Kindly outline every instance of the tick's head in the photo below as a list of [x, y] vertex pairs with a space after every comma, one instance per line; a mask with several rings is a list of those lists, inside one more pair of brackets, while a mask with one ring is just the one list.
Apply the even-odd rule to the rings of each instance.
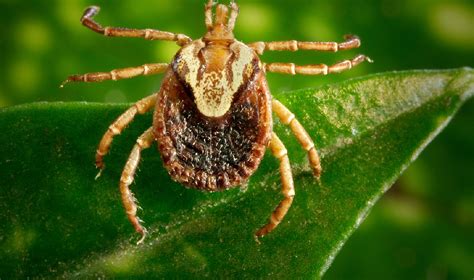
[[[232, 1], [228, 7], [222, 4], [218, 4], [216, 7], [215, 17], [213, 19], [213, 0], [209, 0], [205, 7], [205, 20], [206, 26], [208, 31], [204, 37], [205, 40], [233, 40], [234, 38], [233, 31], [235, 24], [236, 19], [238, 15], [238, 7], [236, 3]], [[229, 14], [229, 7], [230, 9], [230, 17]]]

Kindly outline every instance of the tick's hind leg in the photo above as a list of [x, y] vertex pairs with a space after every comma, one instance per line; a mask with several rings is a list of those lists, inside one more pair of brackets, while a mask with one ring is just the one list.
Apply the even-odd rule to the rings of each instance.
[[101, 172], [104, 167], [103, 161], [103, 157], [107, 154], [110, 148], [114, 136], [120, 134], [125, 127], [133, 120], [137, 113], [139, 114], [143, 114], [150, 110], [154, 105], [156, 101], [156, 93], [141, 100], [136, 103], [116, 119], [109, 127], [107, 131], [103, 136], [96, 152], [96, 167], [100, 169], [97, 177], [100, 176]]
[[146, 230], [140, 223], [140, 219], [136, 216], [137, 208], [136, 201], [129, 187], [134, 180], [134, 176], [141, 157], [141, 151], [145, 149], [150, 147], [155, 140], [153, 132], [153, 128], [151, 127], [138, 138], [134, 147], [133, 148], [131, 153], [123, 170], [120, 181], [120, 190], [123, 204], [128, 218], [134, 227], [136, 231], [142, 235], [141, 239], [136, 244], [140, 244], [144, 239], [146, 235]]
[[272, 136], [270, 144], [270, 148], [274, 156], [279, 159], [280, 163], [280, 167], [279, 168], [281, 176], [283, 200], [279, 204], [275, 209], [272, 214], [267, 224], [258, 230], [255, 234], [256, 237], [261, 237], [267, 234], [277, 227], [282, 220], [285, 216], [293, 201], [295, 193], [291, 169], [289, 159], [287, 155], [287, 151], [284, 145], [275, 133], [272, 133]]
[[295, 136], [298, 140], [303, 148], [308, 152], [308, 156], [310, 163], [312, 169], [315, 176], [319, 178], [322, 171], [320, 160], [319, 156], [317, 152], [313, 141], [304, 128], [295, 117], [295, 116], [292, 112], [276, 99], [273, 99], [272, 104], [272, 109], [276, 114], [283, 124], [289, 125]]

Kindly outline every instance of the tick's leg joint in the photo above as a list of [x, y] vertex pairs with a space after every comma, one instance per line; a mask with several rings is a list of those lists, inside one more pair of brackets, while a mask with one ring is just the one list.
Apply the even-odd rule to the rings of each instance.
[[137, 139], [135, 146], [134, 146], [125, 166], [123, 170], [122, 175], [120, 181], [120, 188], [122, 200], [127, 216], [137, 232], [141, 234], [141, 239], [136, 243], [138, 244], [142, 243], [145, 238], [147, 232], [145, 228], [141, 225], [141, 221], [136, 215], [138, 207], [137, 208], [136, 200], [131, 191], [129, 187], [134, 180], [134, 176], [141, 157], [141, 151], [145, 149], [150, 147], [155, 140], [153, 132], [153, 128], [151, 127]]
[[157, 95], [153, 93], [153, 95], [146, 97], [136, 103], [116, 119], [116, 121], [110, 125], [107, 131], [103, 136], [101, 140], [98, 148], [96, 152], [96, 167], [100, 169], [99, 173], [96, 178], [100, 176], [101, 172], [104, 167], [103, 158], [108, 152], [112, 143], [114, 136], [119, 135], [123, 130], [134, 118], [138, 114], [143, 114], [150, 110], [155, 104]]
[[105, 36], [118, 37], [138, 37], [143, 38], [149, 40], [156, 40], [175, 41], [178, 45], [182, 46], [192, 41], [192, 39], [187, 36], [183, 34], [177, 34], [169, 32], [162, 31], [150, 29], [134, 29], [111, 27], [102, 27], [100, 24], [93, 20], [93, 17], [99, 13], [100, 9], [98, 6], [89, 6], [85, 11], [81, 19], [81, 23], [88, 28], [96, 32]]
[[261, 56], [265, 51], [297, 51], [302, 50], [325, 51], [336, 52], [342, 50], [347, 50], [360, 47], [361, 43], [359, 38], [354, 35], [345, 35], [344, 37], [345, 41], [340, 43], [334, 42], [302, 42], [294, 40], [285, 41], [267, 42], [254, 42], [247, 45], [252, 48]]
[[[295, 40], [271, 42], [256, 42], [247, 45], [256, 51], [255, 52], [261, 55], [266, 51], [297, 51], [302, 50], [325, 51], [335, 52], [339, 51], [352, 49], [360, 47], [361, 43], [359, 38], [354, 35], [345, 35], [344, 37], [345, 41], [340, 43], [334, 42], [300, 42]], [[345, 60], [330, 66], [325, 64], [307, 65], [300, 66], [293, 63], [272, 63], [264, 64], [265, 71], [293, 75], [299, 74], [308, 75], [326, 75], [332, 73], [339, 73], [343, 71], [348, 70], [357, 65], [365, 61], [372, 62], [371, 59], [364, 55], [359, 55], [350, 60]]]
[[307, 65], [300, 66], [293, 63], [272, 63], [264, 64], [266, 72], [270, 72], [294, 75], [298, 74], [307, 75], [325, 75], [333, 73], [339, 73], [352, 68], [356, 66], [365, 61], [372, 62], [371, 59], [364, 55], [359, 55], [354, 58], [350, 60], [345, 60], [336, 64], [329, 66], [325, 64]]
[[275, 209], [271, 215], [268, 223], [257, 231], [255, 234], [258, 243], [258, 237], [261, 237], [267, 234], [277, 227], [278, 225], [283, 219], [287, 213], [292, 204], [295, 193], [291, 169], [290, 162], [287, 153], [287, 151], [284, 145], [275, 133], [272, 133], [272, 137], [270, 143], [270, 148], [273, 154], [280, 162], [280, 170], [282, 186], [282, 193], [284, 197], [283, 199]]
[[150, 75], [159, 74], [165, 72], [168, 68], [169, 64], [165, 63], [157, 63], [155, 64], [145, 64], [141, 66], [117, 69], [107, 72], [103, 72], [89, 73], [81, 75], [73, 75], [71, 76], [61, 84], [61, 88], [68, 83], [73, 82], [100, 82], [110, 80], [114, 81], [136, 77], [142, 75]]
[[284, 125], [289, 125], [293, 133], [303, 148], [307, 151], [308, 155], [309, 162], [315, 176], [319, 178], [322, 171], [320, 160], [319, 156], [316, 150], [314, 143], [309, 135], [304, 128], [299, 122], [296, 118], [294, 114], [281, 103], [277, 100], [273, 98], [272, 104], [272, 108], [275, 113]]

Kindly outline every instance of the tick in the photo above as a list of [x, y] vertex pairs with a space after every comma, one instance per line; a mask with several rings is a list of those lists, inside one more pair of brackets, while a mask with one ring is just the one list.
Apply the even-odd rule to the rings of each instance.
[[97, 82], [130, 78], [138, 76], [164, 73], [164, 77], [159, 91], [137, 102], [112, 123], [102, 138], [96, 152], [96, 164], [100, 174], [104, 167], [103, 158], [109, 151], [113, 138], [122, 132], [137, 114], [143, 114], [154, 108], [153, 125], [138, 138], [124, 167], [120, 180], [121, 198], [129, 220], [141, 237], [139, 244], [146, 237], [146, 229], [142, 226], [138, 217], [136, 201], [129, 187], [133, 181], [142, 151], [156, 142], [164, 165], [172, 179], [187, 187], [212, 192], [224, 190], [244, 184], [258, 167], [268, 147], [279, 162], [283, 198], [272, 213], [268, 222], [255, 233], [255, 237], [262, 237], [275, 229], [285, 216], [293, 201], [295, 193], [290, 163], [285, 146], [272, 129], [272, 112], [278, 117], [284, 125], [288, 125], [307, 154], [314, 174], [319, 179], [322, 170], [319, 157], [313, 141], [292, 112], [271, 96], [265, 76], [268, 72], [288, 74], [323, 75], [344, 71], [370, 59], [363, 55], [331, 65], [317, 64], [300, 66], [292, 63], [262, 63], [259, 57], [266, 51], [290, 51], [307, 50], [336, 52], [360, 47], [360, 40], [355, 36], [347, 35], [344, 42], [307, 42], [291, 41], [243, 43], [235, 39], [233, 32], [239, 10], [236, 2], [231, 2], [229, 7], [218, 3], [213, 17], [214, 0], [209, 0], [205, 7], [205, 23], [207, 31], [203, 37], [195, 40], [185, 35], [150, 29], [131, 29], [102, 26], [92, 19], [100, 11], [98, 6], [87, 7], [81, 19], [83, 25], [100, 34], [111, 37], [137, 37], [152, 40], [174, 41], [181, 47], [170, 63], [145, 64], [141, 66], [87, 74], [70, 76], [63, 84], [70, 82]]

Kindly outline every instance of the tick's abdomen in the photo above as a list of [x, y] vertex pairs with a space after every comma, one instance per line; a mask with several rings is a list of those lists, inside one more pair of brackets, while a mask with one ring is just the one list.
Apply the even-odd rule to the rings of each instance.
[[173, 179], [189, 187], [213, 191], [223, 190], [244, 183], [247, 179], [258, 167], [270, 139], [271, 123], [270, 97], [265, 81], [257, 74], [251, 82], [239, 91], [227, 113], [221, 117], [208, 117], [199, 112], [190, 89], [183, 84], [174, 72], [170, 69], [160, 91], [154, 118], [155, 135], [159, 144], [159, 148], [165, 166]]

